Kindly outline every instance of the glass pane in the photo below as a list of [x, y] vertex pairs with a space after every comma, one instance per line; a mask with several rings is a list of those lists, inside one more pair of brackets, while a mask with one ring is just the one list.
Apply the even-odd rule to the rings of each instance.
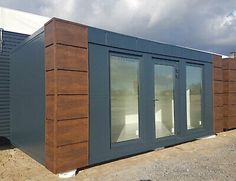
[[158, 138], [173, 135], [174, 133], [174, 116], [175, 118], [174, 111], [174, 94], [175, 74], [175, 69], [173, 66], [163, 65], [155, 65], [154, 71], [155, 81], [155, 122], [156, 138]]
[[202, 110], [201, 105], [202, 93], [201, 95], [202, 89], [202, 69], [201, 67], [191, 66], [187, 66], [186, 69], [186, 98], [187, 118], [187, 129], [189, 129], [198, 128], [202, 126]]
[[126, 58], [126, 57], [111, 56], [110, 65], [111, 101], [111, 138], [112, 143], [124, 141], [139, 138], [139, 117], [138, 112], [139, 114], [138, 105], [138, 73], [139, 63], [137, 59]]

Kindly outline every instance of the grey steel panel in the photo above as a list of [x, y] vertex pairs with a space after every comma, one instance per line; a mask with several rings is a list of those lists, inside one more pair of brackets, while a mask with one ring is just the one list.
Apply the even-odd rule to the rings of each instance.
[[44, 163], [44, 153], [45, 133], [44, 120], [45, 112], [44, 114], [45, 106], [45, 94], [44, 61], [44, 32], [41, 31], [37, 34], [32, 35], [20, 44], [17, 48], [13, 50], [11, 57], [10, 88], [11, 94], [10, 98], [11, 102], [11, 139], [12, 143], [41, 163]]
[[10, 136], [10, 95], [9, 91], [10, 81], [10, 68], [9, 64], [10, 60], [10, 55], [11, 51], [25, 39], [28, 35], [11, 32], [6, 31], [2, 31], [2, 49], [0, 52], [0, 138], [1, 136], [9, 138]]
[[99, 29], [97, 28], [89, 27], [88, 30], [89, 34], [88, 35], [88, 39], [89, 43], [91, 43], [105, 46], [109, 47], [120, 48], [118, 49], [128, 50], [145, 53], [161, 55], [172, 57], [174, 57], [184, 59], [189, 59], [199, 61], [207, 62], [211, 63], [212, 61], [212, 55], [209, 53], [204, 52], [199, 50], [194, 50], [189, 48], [185, 48], [178, 46], [163, 43], [146, 40], [139, 38], [134, 37], [121, 34], [108, 31]]

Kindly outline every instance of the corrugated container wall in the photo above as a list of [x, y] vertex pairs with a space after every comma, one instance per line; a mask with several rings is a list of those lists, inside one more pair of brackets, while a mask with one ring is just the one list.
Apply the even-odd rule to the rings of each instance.
[[10, 52], [21, 42], [25, 39], [28, 35], [11, 32], [5, 31], [1, 29], [0, 36], [1, 34], [0, 40], [1, 38], [0, 45], [0, 95], [0, 137], [4, 137], [9, 138], [10, 136], [10, 93], [9, 95], [10, 89], [10, 77], [9, 79], [10, 73], [10, 60], [9, 55], [10, 57]]

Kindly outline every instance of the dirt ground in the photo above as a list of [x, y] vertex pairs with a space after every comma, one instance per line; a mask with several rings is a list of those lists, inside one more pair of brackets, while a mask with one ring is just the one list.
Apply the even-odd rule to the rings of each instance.
[[[231, 181], [236, 180], [236, 130], [231, 130], [233, 131], [224, 132], [218, 135], [216, 138], [200, 140], [195, 141], [156, 151], [151, 152], [97, 166], [89, 168], [80, 172], [74, 177], [66, 180], [70, 181], [73, 180], [99, 180], [103, 181], [110, 180], [123, 180], [121, 181], [130, 180], [194, 180], [192, 181], [201, 180], [224, 180]], [[41, 165], [22, 152], [18, 149], [9, 149], [0, 151], [0, 180], [3, 181], [40, 180], [47, 181], [60, 180], [57, 175], [54, 175]]]

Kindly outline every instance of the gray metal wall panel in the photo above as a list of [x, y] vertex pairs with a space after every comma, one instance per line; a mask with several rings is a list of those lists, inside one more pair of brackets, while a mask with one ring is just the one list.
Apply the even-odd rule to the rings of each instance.
[[45, 132], [44, 122], [45, 98], [44, 57], [44, 32], [41, 32], [37, 35], [33, 35], [27, 38], [27, 42], [24, 42], [18, 47], [14, 50], [11, 56], [11, 75], [10, 73], [11, 81], [10, 87], [11, 89], [11, 139], [12, 143], [18, 147], [38, 161], [44, 164], [44, 154]]
[[153, 54], [161, 55], [179, 58], [184, 59], [200, 61], [205, 62], [212, 62], [212, 54], [203, 52], [204, 51], [194, 50], [189, 48], [185, 48], [178, 46], [166, 44], [142, 39], [117, 33], [112, 32], [91, 27], [89, 27], [88, 32], [89, 30], [88, 39], [89, 43], [97, 44], [105, 46], [117, 48], [139, 52]]
[[11, 32], [5, 31], [3, 31], [3, 44], [2, 51], [0, 51], [0, 136], [6, 137], [9, 138], [10, 136], [10, 101], [9, 88], [10, 80], [9, 76], [10, 72], [10, 67], [9, 63], [10, 63], [9, 57], [12, 50], [24, 40], [28, 35]]

